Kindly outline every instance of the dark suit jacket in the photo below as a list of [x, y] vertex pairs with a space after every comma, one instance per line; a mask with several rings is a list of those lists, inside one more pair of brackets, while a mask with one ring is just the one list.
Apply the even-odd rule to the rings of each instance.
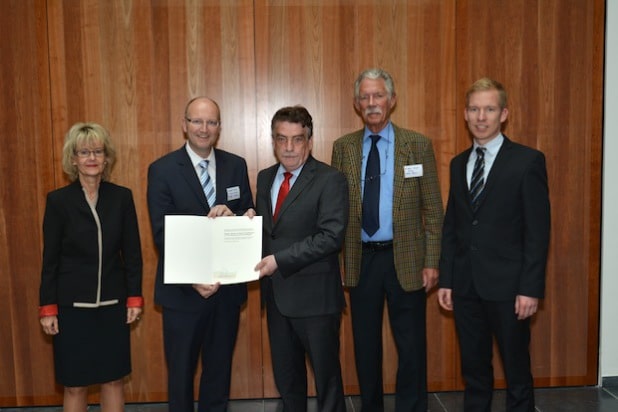
[[[54, 304], [72, 306], [73, 302], [95, 303], [97, 298], [99, 253], [98, 230], [96, 222], [79, 181], [76, 181], [66, 186], [48, 193], [43, 225], [44, 245], [40, 291], [40, 306]], [[131, 191], [127, 188], [101, 181], [96, 209], [101, 224], [103, 248], [102, 253], [101, 301], [118, 299], [121, 303], [127, 296], [141, 296], [142, 260], [140, 240], [136, 212]]]
[[[206, 301], [189, 285], [163, 284], [164, 237], [164, 215], [207, 215], [210, 209], [198, 177], [184, 145], [183, 147], [164, 156], [151, 164], [148, 171], [148, 183], [147, 198], [154, 241], [159, 253], [155, 290], [155, 303], [178, 310], [198, 311]], [[246, 162], [242, 157], [214, 148], [216, 161], [216, 204], [226, 204], [236, 215], [242, 215], [248, 209], [254, 207], [248, 179]], [[246, 285], [223, 285], [217, 293], [218, 298], [230, 299], [241, 305], [246, 299], [247, 295]], [[228, 199], [228, 188], [238, 188], [240, 195], [237, 199]]]
[[344, 305], [342, 282], [338, 254], [341, 248], [347, 223], [348, 207], [347, 183], [344, 176], [334, 168], [316, 160], [310, 156], [292, 187], [282, 206], [276, 223], [273, 223], [273, 206], [271, 200], [271, 188], [279, 163], [258, 173], [257, 187], [256, 210], [257, 214], [263, 216], [263, 256], [274, 254], [279, 269], [271, 276], [262, 279], [263, 293], [272, 293], [278, 309], [286, 317], [305, 317], [329, 314], [340, 312]]
[[[422, 268], [437, 268], [439, 263], [440, 242], [443, 214], [443, 207], [433, 147], [430, 139], [414, 131], [400, 128], [393, 124], [395, 139], [394, 185], [392, 218], [394, 231], [393, 240], [394, 259], [398, 279], [402, 288], [407, 291], [423, 289]], [[361, 241], [362, 213], [361, 178], [363, 128], [338, 139], [333, 146], [332, 165], [343, 172], [349, 183], [350, 202], [349, 223], [345, 240], [344, 256], [345, 260], [345, 285], [351, 287], [357, 286], [360, 278], [362, 252]], [[404, 178], [404, 165], [423, 164], [423, 177]]]
[[453, 294], [465, 296], [475, 292], [481, 299], [496, 301], [512, 300], [517, 295], [540, 298], [544, 297], [546, 260], [548, 252], [550, 225], [550, 210], [545, 158], [540, 151], [512, 142], [506, 136], [489, 173], [476, 214], [472, 210], [466, 177], [466, 168], [471, 148], [452, 159], [450, 171], [451, 183], [443, 231], [440, 270], [440, 287], [453, 289]]

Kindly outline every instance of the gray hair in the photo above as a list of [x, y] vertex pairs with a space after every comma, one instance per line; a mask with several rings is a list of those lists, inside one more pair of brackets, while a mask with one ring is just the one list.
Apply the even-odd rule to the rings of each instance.
[[389, 73], [384, 70], [380, 68], [369, 68], [360, 73], [356, 80], [354, 84], [354, 98], [359, 100], [360, 94], [360, 83], [365, 79], [370, 79], [374, 80], [379, 79], [383, 79], [385, 82], [385, 86], [388, 93], [389, 98], [395, 96], [395, 91], [393, 78]]

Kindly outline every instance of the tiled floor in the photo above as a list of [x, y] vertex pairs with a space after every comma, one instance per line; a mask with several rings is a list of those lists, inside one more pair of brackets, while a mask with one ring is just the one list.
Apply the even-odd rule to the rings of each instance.
[[[618, 384], [612, 386], [539, 389], [535, 389], [536, 403], [536, 410], [540, 412], [618, 412]], [[462, 392], [439, 392], [429, 394], [429, 411], [434, 412], [448, 412], [461, 411], [463, 396]], [[228, 412], [274, 412], [281, 411], [281, 406], [279, 400], [243, 400], [231, 401]], [[167, 404], [129, 404], [126, 408], [126, 412], [168, 412]], [[1, 412], [59, 412], [63, 409], [59, 407], [41, 407], [37, 408], [0, 408]], [[496, 391], [492, 411], [497, 412], [504, 411], [504, 391]], [[354, 396], [346, 397], [347, 412], [360, 412], [359, 399]], [[391, 395], [385, 397], [385, 412], [394, 411], [394, 399]], [[315, 399], [309, 399], [308, 404], [308, 412], [318, 412]], [[91, 406], [88, 411], [96, 412], [100, 411], [99, 406]]]

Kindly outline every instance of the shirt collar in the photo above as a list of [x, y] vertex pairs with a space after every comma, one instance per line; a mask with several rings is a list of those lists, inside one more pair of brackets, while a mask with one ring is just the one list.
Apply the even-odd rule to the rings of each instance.
[[390, 120], [385, 127], [377, 133], [372, 132], [365, 126], [363, 141], [370, 141], [370, 135], [380, 135], [381, 139], [389, 143], [392, 143], [392, 139], [394, 136], [394, 132], [392, 124]]
[[209, 164], [210, 165], [214, 166], [215, 165], [215, 161], [214, 148], [211, 148], [209, 155], [206, 159], [203, 158], [193, 151], [188, 143], [186, 143], [185, 146], [187, 152], [189, 156], [194, 167], [197, 168], [202, 160], [208, 160]]
[[[291, 173], [292, 173], [294, 180], [300, 174], [306, 162], [305, 163], [296, 169], [290, 172]], [[283, 176], [284, 173], [288, 171], [282, 166], [284, 165], [279, 164], [279, 167], [277, 171], [277, 175], [279, 175]]]
[[483, 146], [479, 145], [475, 142], [474, 142], [472, 150], [474, 151], [479, 147], [486, 149], [486, 153], [487, 152], [492, 155], [496, 155], [504, 141], [504, 137], [502, 133], [498, 133], [500, 134], [497, 136], [485, 145]]

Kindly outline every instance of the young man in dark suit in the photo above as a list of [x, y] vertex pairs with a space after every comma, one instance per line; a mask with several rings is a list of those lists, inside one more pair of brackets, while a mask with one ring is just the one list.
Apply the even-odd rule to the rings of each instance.
[[185, 145], [152, 163], [148, 172], [148, 204], [154, 240], [159, 253], [155, 290], [155, 302], [162, 306], [164, 346], [168, 371], [168, 391], [170, 412], [194, 412], [193, 381], [200, 352], [202, 361], [202, 375], [200, 381], [198, 411], [226, 411], [231, 378], [231, 363], [238, 328], [240, 309], [247, 296], [246, 286], [242, 284], [221, 286], [217, 284], [176, 285], [163, 283], [164, 237], [164, 215], [201, 215], [211, 217], [244, 214], [253, 204], [245, 160], [238, 156], [215, 148], [221, 129], [220, 112], [217, 103], [207, 97], [197, 97], [188, 102], [182, 124], [187, 140]]
[[307, 407], [307, 374], [304, 358], [307, 354], [314, 372], [319, 412], [345, 412], [345, 407], [339, 355], [339, 333], [344, 299], [338, 255], [341, 249], [347, 223], [348, 207], [347, 186], [345, 177], [335, 169], [311, 157], [313, 124], [309, 112], [301, 106], [282, 108], [275, 113], [271, 125], [273, 146], [278, 163], [258, 173], [256, 204], [257, 214], [263, 216], [263, 258], [256, 267], [260, 272], [263, 299], [266, 303], [267, 317], [275, 382], [283, 401], [283, 410], [287, 412], [304, 412]]
[[465, 381], [464, 411], [490, 411], [493, 391], [492, 336], [496, 339], [503, 363], [507, 383], [506, 412], [531, 412], [535, 410], [529, 351], [531, 317], [537, 312], [539, 299], [544, 296], [545, 274], [550, 228], [550, 209], [545, 158], [540, 151], [512, 142], [500, 132], [508, 114], [506, 92], [501, 84], [487, 77], [474, 83], [466, 95], [465, 119], [473, 139], [473, 146], [454, 158], [450, 168], [450, 191], [443, 228], [438, 299], [444, 310], [453, 310], [461, 354], [462, 373]]

